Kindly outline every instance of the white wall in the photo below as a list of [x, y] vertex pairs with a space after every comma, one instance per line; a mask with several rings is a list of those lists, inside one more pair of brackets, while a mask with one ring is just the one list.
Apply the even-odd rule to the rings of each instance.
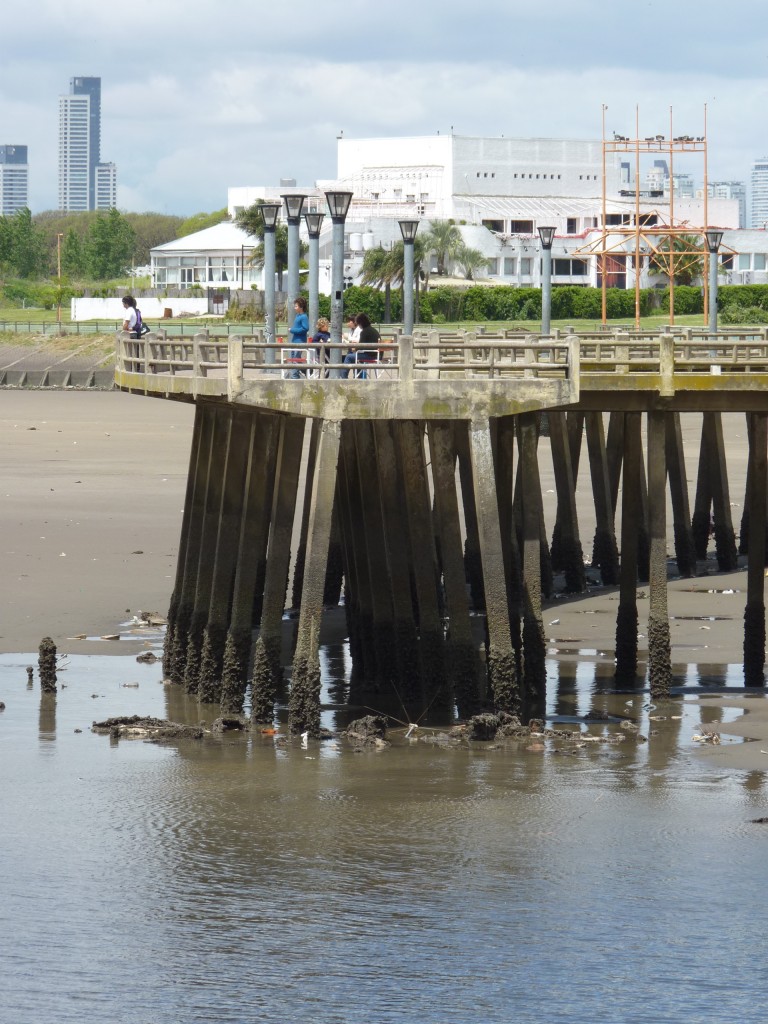
[[[144, 321], [162, 320], [164, 310], [168, 308], [172, 309], [174, 317], [184, 314], [196, 315], [208, 313], [208, 297], [156, 298], [145, 297], [136, 301]], [[125, 307], [123, 307], [121, 298], [71, 298], [71, 318], [72, 322], [92, 320], [112, 320], [122, 322], [125, 318]]]

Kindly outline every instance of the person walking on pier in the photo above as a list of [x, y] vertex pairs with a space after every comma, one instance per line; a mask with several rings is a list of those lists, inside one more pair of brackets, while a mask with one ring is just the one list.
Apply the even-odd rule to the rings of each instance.
[[123, 297], [122, 302], [125, 312], [125, 317], [122, 326], [122, 330], [129, 333], [134, 333], [136, 329], [137, 318], [136, 301], [133, 296], [127, 294]]
[[[292, 326], [288, 328], [294, 344], [306, 344], [309, 330], [309, 322], [307, 314], [307, 301], [300, 295], [294, 302], [295, 319]], [[298, 369], [297, 363], [301, 362], [306, 364], [308, 360], [308, 352], [305, 347], [303, 354], [300, 350], [290, 352], [293, 365], [288, 376], [293, 379], [298, 379], [306, 373]]]

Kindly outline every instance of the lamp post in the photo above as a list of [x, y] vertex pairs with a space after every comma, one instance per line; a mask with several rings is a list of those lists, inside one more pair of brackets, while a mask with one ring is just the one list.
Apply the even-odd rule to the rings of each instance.
[[413, 334], [414, 316], [414, 251], [415, 239], [419, 224], [418, 220], [400, 220], [399, 224], [404, 244], [403, 302], [403, 312], [404, 334], [409, 336]]
[[[263, 250], [264, 254], [264, 299], [265, 321], [265, 340], [270, 347], [275, 342], [275, 281], [276, 259], [276, 226], [281, 207], [280, 203], [265, 203], [260, 206], [259, 210], [264, 226]], [[269, 347], [266, 352], [265, 363], [272, 364], [276, 362], [276, 354], [274, 349]]]
[[61, 302], [62, 294], [61, 267], [61, 240], [64, 233], [57, 233], [57, 271], [58, 279], [57, 283], [58, 287], [57, 292], [58, 296], [57, 303], [57, 317], [58, 333], [62, 334], [61, 324], [62, 310], [62, 306]]
[[300, 251], [299, 229], [303, 205], [306, 195], [286, 194], [281, 197], [284, 201], [285, 205], [288, 229], [288, 248], [287, 257], [288, 291], [287, 316], [290, 323], [290, 311], [293, 303], [300, 293], [300, 275], [299, 271]]
[[344, 225], [353, 194], [347, 191], [327, 191], [326, 197], [333, 227], [332, 242], [331, 320], [330, 328], [332, 376], [337, 378], [340, 373], [338, 368], [343, 360], [340, 347], [342, 331], [344, 277]]
[[307, 212], [304, 216], [309, 238], [309, 270], [308, 291], [309, 295], [308, 308], [310, 329], [314, 334], [319, 314], [319, 240], [322, 223], [325, 215], [321, 212]]
[[542, 335], [549, 335], [551, 328], [551, 286], [552, 264], [552, 246], [556, 228], [551, 226], [543, 226], [538, 228], [542, 249], [542, 314], [541, 331]]
[[710, 334], [717, 334], [717, 299], [718, 277], [718, 260], [717, 256], [724, 232], [716, 229], [708, 229], [705, 233], [706, 242], [709, 255], [709, 293], [708, 298], [709, 330]]
[[[704, 232], [709, 256], [709, 288], [708, 303], [710, 343], [714, 345], [717, 332], [717, 300], [718, 278], [718, 252], [723, 236], [723, 230], [709, 229]], [[711, 374], [720, 374], [721, 366], [713, 364], [710, 369]], [[716, 349], [710, 348], [710, 357], [716, 356]]]

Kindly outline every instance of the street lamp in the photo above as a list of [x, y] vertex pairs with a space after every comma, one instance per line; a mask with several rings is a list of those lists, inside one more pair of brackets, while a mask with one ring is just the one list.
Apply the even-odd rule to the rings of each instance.
[[708, 299], [709, 311], [709, 330], [711, 334], [717, 333], [717, 299], [718, 277], [718, 259], [717, 255], [721, 244], [724, 232], [717, 229], [709, 229], [704, 232], [709, 256], [709, 294]]
[[319, 314], [319, 240], [322, 224], [325, 214], [321, 212], [306, 212], [304, 216], [309, 238], [309, 271], [308, 290], [309, 296], [308, 309], [310, 328], [314, 334]]
[[[353, 194], [347, 191], [329, 191], [325, 193], [333, 226], [332, 243], [331, 319], [330, 327], [331, 343], [331, 364], [335, 367], [340, 366], [342, 360], [341, 349], [336, 346], [341, 346], [343, 307], [344, 273], [344, 225]], [[337, 378], [340, 374], [340, 369], [333, 369], [330, 374]]]
[[551, 287], [552, 265], [552, 246], [556, 228], [551, 226], [543, 226], [538, 228], [542, 249], [542, 316], [541, 331], [542, 335], [549, 335], [551, 328]]
[[[717, 335], [717, 300], [718, 278], [718, 253], [722, 240], [724, 232], [718, 229], [706, 229], [705, 234], [706, 243], [709, 254], [709, 293], [708, 297], [709, 313], [709, 330], [710, 336]], [[720, 365], [711, 365], [711, 373], [720, 374]], [[710, 349], [710, 356], [716, 356], [715, 349]], [[713, 343], [712, 336], [710, 342]]]
[[288, 301], [286, 307], [286, 315], [290, 325], [290, 311], [293, 303], [300, 293], [300, 249], [299, 228], [303, 204], [306, 196], [295, 194], [286, 194], [281, 196], [285, 203], [287, 222], [288, 226], [287, 251]]
[[[57, 233], [57, 273], [58, 277], [57, 284], [57, 290], [58, 294], [57, 303], [57, 317], [58, 333], [62, 334], [61, 322], [62, 314], [62, 301], [61, 258], [61, 240], [64, 233]], [[133, 281], [132, 283], [132, 291], [133, 289]]]
[[419, 224], [418, 220], [400, 220], [399, 224], [404, 244], [403, 304], [403, 312], [404, 334], [409, 336], [413, 334], [414, 316], [414, 251], [415, 239]]
[[264, 226], [264, 283], [265, 339], [268, 345], [265, 361], [269, 364], [275, 363], [276, 359], [275, 349], [271, 347], [275, 341], [275, 281], [276, 259], [276, 226], [281, 207], [280, 203], [264, 203], [258, 207]]

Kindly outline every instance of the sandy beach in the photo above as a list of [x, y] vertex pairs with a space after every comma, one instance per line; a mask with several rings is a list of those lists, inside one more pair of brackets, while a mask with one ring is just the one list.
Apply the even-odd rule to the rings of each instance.
[[[133, 638], [127, 625], [139, 610], [166, 614], [174, 582], [194, 411], [193, 405], [112, 392], [4, 390], [0, 396], [2, 503], [0, 507], [3, 576], [0, 629], [0, 653], [34, 653], [44, 635], [52, 637], [61, 653], [127, 653], [141, 648], [141, 634]], [[746, 571], [719, 575], [712, 560], [707, 574], [690, 579], [671, 579], [668, 592], [673, 665], [679, 670], [696, 665], [699, 676], [724, 677], [727, 666], [741, 665]], [[551, 654], [565, 660], [595, 660], [609, 671], [613, 660], [617, 591], [595, 586], [588, 593], [547, 605], [543, 620]], [[754, 699], [746, 698], [750, 713], [739, 727], [763, 743], [711, 748], [711, 755], [723, 763], [745, 758], [757, 768], [768, 756], [758, 753], [768, 742], [768, 716]], [[738, 531], [746, 466], [746, 444], [743, 417], [726, 417], [732, 512]], [[578, 483], [584, 556], [589, 556], [594, 525], [588, 474]], [[540, 458], [546, 522], [554, 523], [555, 493], [547, 443], [543, 442]], [[685, 440], [691, 498], [698, 448], [698, 428], [692, 417]], [[649, 588], [639, 586], [640, 660], [644, 660]], [[102, 641], [98, 638], [120, 632], [121, 641]], [[668, 553], [673, 553], [670, 511]]]
[[[90, 638], [114, 633], [139, 610], [166, 612], [173, 585], [179, 540], [194, 410], [193, 405], [110, 392], [4, 390], [0, 395], [2, 495], [0, 529], [2, 536], [2, 595], [0, 599], [0, 652], [35, 652], [43, 636], [52, 636], [60, 652], [95, 653], [94, 642], [68, 639], [85, 633]], [[106, 653], [113, 644], [99, 643], [98, 653]]]

